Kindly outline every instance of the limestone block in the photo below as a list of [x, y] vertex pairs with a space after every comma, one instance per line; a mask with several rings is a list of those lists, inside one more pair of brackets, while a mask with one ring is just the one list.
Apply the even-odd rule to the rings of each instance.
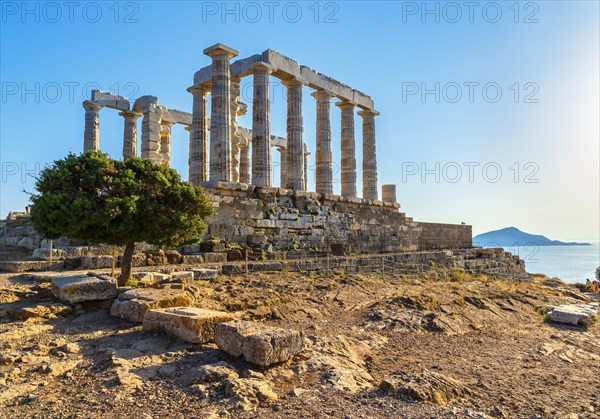
[[31, 271], [50, 270], [63, 268], [63, 262], [37, 261], [4, 261], [0, 263], [0, 271], [4, 271], [18, 273], [22, 272]]
[[235, 318], [229, 313], [192, 307], [174, 307], [176, 308], [156, 309], [149, 310], [146, 314], [143, 320], [143, 329], [146, 331], [163, 331], [182, 340], [193, 343], [205, 343], [214, 340], [215, 330], [216, 323], [231, 321]]
[[182, 263], [185, 264], [195, 264], [204, 263], [204, 257], [201, 255], [183, 255], [182, 259]]
[[181, 271], [177, 272], [171, 272], [171, 277], [173, 282], [193, 280], [194, 278], [194, 273], [190, 271]]
[[207, 263], [221, 263], [226, 262], [226, 253], [218, 253], [206, 252], [208, 253], [203, 253], [204, 261]]
[[145, 314], [148, 310], [153, 309], [175, 307], [187, 307], [191, 305], [192, 301], [190, 297], [182, 290], [143, 288], [141, 289], [132, 289], [121, 294], [111, 307], [111, 315], [117, 317], [140, 323], [142, 322]]
[[54, 296], [59, 299], [73, 304], [87, 301], [104, 300], [117, 297], [117, 280], [106, 275], [101, 275], [93, 276], [89, 275], [62, 276], [53, 278], [51, 289]]
[[195, 268], [190, 270], [193, 274], [193, 279], [196, 280], [209, 280], [214, 279], [216, 278], [218, 274], [218, 270], [216, 269], [202, 268]]
[[81, 261], [81, 267], [84, 269], [88, 269], [107, 268], [112, 266], [113, 261], [113, 257], [109, 255], [103, 255], [101, 256], [82, 256]]
[[557, 307], [556, 307], [549, 313], [548, 318], [551, 321], [562, 323], [575, 325], [582, 324], [586, 326], [590, 325], [592, 321], [592, 317], [598, 312], [597, 307], [590, 305], [562, 305]]
[[298, 331], [270, 327], [262, 324], [240, 320], [217, 324], [215, 331], [215, 342], [220, 349], [236, 357], [242, 355], [246, 361], [262, 366], [267, 366], [288, 360], [298, 353], [303, 349], [304, 341], [303, 334]]
[[[41, 259], [48, 260], [50, 259], [50, 249], [48, 248], [38, 248], [33, 251], [33, 257], [37, 259]], [[60, 249], [52, 249], [52, 259], [55, 260], [59, 259], [63, 259], [66, 257], [66, 253], [64, 250]]]

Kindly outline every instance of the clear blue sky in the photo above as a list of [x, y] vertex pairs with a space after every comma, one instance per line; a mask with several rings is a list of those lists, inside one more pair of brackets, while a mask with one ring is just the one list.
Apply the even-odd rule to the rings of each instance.
[[[228, 2], [224, 11], [222, 2], [74, 2], [1, 2], [0, 32], [2, 89], [0, 127], [2, 173], [0, 214], [3, 218], [9, 210], [22, 210], [29, 200], [23, 189], [33, 191], [35, 169], [82, 148], [84, 113], [81, 104], [87, 91], [95, 87], [134, 98], [151, 93], [166, 107], [191, 111], [192, 96], [186, 92], [195, 71], [211, 62], [201, 50], [219, 41], [237, 49], [242, 58], [271, 48], [372, 96], [381, 115], [377, 119], [379, 184], [395, 183], [402, 211], [418, 220], [473, 224], [474, 234], [511, 225], [558, 239], [593, 238], [599, 237], [599, 10], [598, 1], [482, 2], [426, 2], [395, 2], [391, 1], [295, 2]], [[100, 113], [101, 148], [115, 157], [122, 156], [122, 118], [107, 108]], [[172, 164], [187, 179], [187, 132], [179, 126], [173, 129]], [[282, 88], [273, 78], [272, 133], [284, 136], [286, 107]], [[304, 89], [305, 140], [313, 153], [315, 141], [315, 104], [308, 87]], [[339, 162], [339, 109], [332, 105], [334, 161]], [[361, 118], [356, 116], [358, 159], [360, 168]], [[249, 114], [241, 119], [241, 125], [251, 126]], [[310, 172], [310, 188], [314, 190], [314, 171]]]

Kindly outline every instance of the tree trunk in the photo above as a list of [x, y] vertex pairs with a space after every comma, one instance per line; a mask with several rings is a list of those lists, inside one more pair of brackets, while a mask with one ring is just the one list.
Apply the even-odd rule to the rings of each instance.
[[123, 256], [121, 263], [121, 274], [118, 280], [118, 286], [121, 287], [126, 286], [129, 280], [131, 274], [132, 262], [133, 255], [135, 248], [135, 242], [127, 242], [125, 248]]

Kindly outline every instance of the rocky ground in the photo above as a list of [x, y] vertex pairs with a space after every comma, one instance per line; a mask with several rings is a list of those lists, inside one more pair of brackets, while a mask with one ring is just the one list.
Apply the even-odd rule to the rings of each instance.
[[600, 328], [596, 322], [588, 327], [555, 325], [544, 321], [548, 306], [565, 303], [582, 303], [586, 297], [555, 281], [533, 276], [529, 281], [500, 280], [456, 274], [431, 273], [411, 276], [350, 275], [336, 273], [330, 276], [280, 272], [233, 276], [220, 275], [214, 280], [197, 282], [190, 290], [198, 307], [230, 311], [238, 317], [305, 332], [306, 348], [290, 361], [264, 369], [221, 352], [214, 344], [196, 345], [142, 331], [140, 325], [110, 317], [107, 302], [69, 306], [58, 303], [50, 294], [50, 273], [0, 275], [0, 417], [246, 417], [405, 417], [412, 418], [435, 417], [520, 417], [585, 418], [600, 417]]

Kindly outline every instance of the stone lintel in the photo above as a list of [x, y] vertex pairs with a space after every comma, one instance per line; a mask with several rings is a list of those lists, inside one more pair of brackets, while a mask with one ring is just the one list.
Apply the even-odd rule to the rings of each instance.
[[230, 47], [220, 43], [214, 45], [203, 50], [203, 53], [211, 57], [220, 56], [226, 56], [230, 58], [236, 57], [238, 55], [238, 51]]
[[119, 110], [130, 110], [130, 103], [128, 99], [122, 96], [116, 95], [111, 93], [103, 92], [99, 90], [92, 90], [91, 95], [91, 101], [99, 105]]
[[162, 121], [167, 122], [174, 124], [192, 125], [192, 114], [184, 111], [174, 109], [162, 108]]

